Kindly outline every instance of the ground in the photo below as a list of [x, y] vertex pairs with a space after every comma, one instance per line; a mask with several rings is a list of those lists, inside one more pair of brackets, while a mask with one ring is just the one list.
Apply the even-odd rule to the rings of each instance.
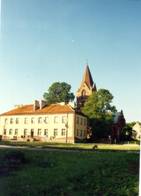
[[[62, 149], [54, 150], [50, 148], [45, 148], [41, 149], [39, 148], [17, 149], [17, 146], [16, 149], [6, 148], [0, 148], [0, 184], [1, 196], [32, 196], [36, 195], [59, 196], [85, 196], [89, 195], [100, 196], [134, 196], [138, 195], [139, 167], [139, 155], [138, 151], [128, 151], [122, 151], [114, 150], [116, 151], [106, 150], [68, 150]], [[24, 154], [25, 161], [18, 162], [19, 160], [16, 162], [8, 158], [8, 160], [6, 155], [16, 153], [22, 153], [21, 158]]]

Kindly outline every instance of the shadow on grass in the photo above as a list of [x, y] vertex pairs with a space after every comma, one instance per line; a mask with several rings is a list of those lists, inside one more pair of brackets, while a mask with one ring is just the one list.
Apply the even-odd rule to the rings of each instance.
[[18, 150], [11, 150], [13, 151], [9, 151], [5, 152], [5, 153], [0, 163], [0, 176], [8, 176], [11, 172], [16, 171], [22, 168], [28, 161], [25, 157], [25, 154], [22, 152]]

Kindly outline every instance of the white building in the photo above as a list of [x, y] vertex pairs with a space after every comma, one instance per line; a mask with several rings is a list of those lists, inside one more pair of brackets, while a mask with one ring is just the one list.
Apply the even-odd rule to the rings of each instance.
[[136, 138], [134, 139], [140, 140], [141, 136], [141, 124], [139, 122], [135, 122], [137, 123], [132, 127], [134, 137]]
[[40, 101], [35, 101], [35, 103], [31, 105], [22, 105], [15, 108], [7, 112], [0, 115], [0, 135], [3, 140], [7, 140], [30, 141], [35, 140], [40, 141], [53, 142], [70, 143], [74, 143], [78, 139], [82, 140], [87, 138], [87, 118], [83, 115], [75, 111], [71, 105], [62, 103], [58, 104], [54, 104], [47, 106], [44, 101], [38, 102]]

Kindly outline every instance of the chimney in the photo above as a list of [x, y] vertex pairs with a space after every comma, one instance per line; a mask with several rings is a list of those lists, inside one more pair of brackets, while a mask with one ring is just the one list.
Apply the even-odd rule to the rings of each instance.
[[34, 111], [40, 108], [40, 105], [38, 100], [35, 100], [33, 105], [33, 109]]
[[16, 105], [14, 106], [17, 110], [17, 108], [21, 108], [25, 105], [21, 104]]
[[65, 102], [60, 102], [57, 104], [64, 105], [65, 105]]
[[69, 102], [68, 105], [69, 105], [73, 108], [75, 108], [75, 103], [73, 102]]
[[47, 102], [43, 100], [40, 100], [40, 109], [43, 109], [46, 105], [47, 107]]

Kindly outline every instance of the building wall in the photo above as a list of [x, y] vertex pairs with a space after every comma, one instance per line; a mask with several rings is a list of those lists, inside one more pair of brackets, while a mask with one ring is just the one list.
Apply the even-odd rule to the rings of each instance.
[[32, 135], [31, 131], [34, 133], [33, 136], [34, 139], [43, 141], [54, 142], [64, 142], [73, 143], [74, 141], [74, 116], [73, 112], [68, 114], [60, 114], [40, 115], [21, 115], [5, 116], [1, 116], [0, 119], [0, 135], [2, 135], [2, 139], [9, 139], [26, 140], [30, 140], [32, 139]]
[[87, 118], [81, 115], [76, 114], [75, 117], [75, 133], [74, 134], [76, 139], [78, 139], [82, 140], [87, 138]]
[[12, 115], [0, 116], [0, 136], [1, 134], [3, 140], [9, 140], [13, 139], [23, 141], [28, 141], [26, 140], [32, 141], [33, 139], [36, 140], [50, 142], [72, 143], [74, 143], [75, 138], [83, 139], [86, 137], [87, 125], [87, 121], [86, 117], [81, 116], [74, 113], [66, 113], [64, 114], [58, 114], [26, 115]]

